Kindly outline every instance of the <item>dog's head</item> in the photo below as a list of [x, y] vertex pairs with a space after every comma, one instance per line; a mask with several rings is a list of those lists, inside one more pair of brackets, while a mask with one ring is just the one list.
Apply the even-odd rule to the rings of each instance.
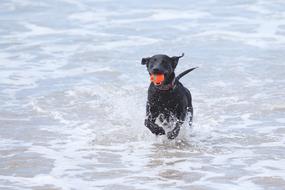
[[169, 57], [170, 56], [160, 54], [152, 56], [153, 57], [142, 58], [141, 64], [144, 65], [146, 65], [148, 71], [151, 76], [154, 75], [162, 75], [163, 73], [164, 82], [162, 83], [167, 83], [172, 76], [173, 79], [174, 75], [174, 71], [177, 65], [180, 58], [184, 56], [184, 52], [181, 56], [177, 56]]

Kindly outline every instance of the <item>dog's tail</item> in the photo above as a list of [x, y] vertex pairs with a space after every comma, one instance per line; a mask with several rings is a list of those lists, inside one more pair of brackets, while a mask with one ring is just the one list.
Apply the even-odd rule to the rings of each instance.
[[190, 69], [189, 69], [179, 74], [176, 78], [178, 80], [184, 76], [185, 75], [197, 68], [199, 67], [195, 67]]

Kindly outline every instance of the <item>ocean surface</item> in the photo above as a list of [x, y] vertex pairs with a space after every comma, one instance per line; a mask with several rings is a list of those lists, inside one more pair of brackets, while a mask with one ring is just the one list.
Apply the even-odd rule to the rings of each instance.
[[[171, 190], [285, 190], [285, 0], [212, 0], [196, 1], [192, 0], [160, 1], [146, 0], [142, 1], [120, 0], [1, 0], [0, 5], [0, 190], [154, 190], [158, 189]], [[192, 127], [184, 126], [178, 138], [170, 142], [164, 137], [155, 137], [144, 125], [146, 100], [149, 77], [145, 67], [140, 64], [142, 58], [157, 54], [180, 55], [183, 51], [185, 55], [180, 61], [176, 70], [177, 74], [191, 67], [200, 67], [180, 80], [191, 92], [193, 97], [194, 115], [194, 123]]]

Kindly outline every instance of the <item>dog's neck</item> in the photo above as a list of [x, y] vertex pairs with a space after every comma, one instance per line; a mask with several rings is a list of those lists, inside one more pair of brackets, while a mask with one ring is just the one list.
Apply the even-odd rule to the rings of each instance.
[[173, 72], [165, 81], [162, 85], [156, 86], [155, 86], [158, 90], [163, 91], [169, 91], [175, 88], [176, 84], [175, 83], [176, 80], [175, 75]]

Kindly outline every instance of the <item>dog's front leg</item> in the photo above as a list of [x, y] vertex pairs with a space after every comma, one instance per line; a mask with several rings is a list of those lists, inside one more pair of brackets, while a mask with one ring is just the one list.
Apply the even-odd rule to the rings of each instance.
[[178, 135], [180, 130], [181, 125], [182, 127], [182, 122], [178, 121], [175, 125], [175, 127], [171, 132], [170, 130], [167, 134], [167, 138], [171, 140], [175, 139]]
[[147, 118], [145, 120], [145, 125], [153, 134], [158, 135], [165, 135], [165, 133], [164, 129], [156, 124], [155, 125], [155, 121], [159, 114], [158, 110], [156, 110], [153, 106], [151, 107], [149, 102], [147, 102], [146, 109], [146, 114]]
[[154, 119], [150, 116], [149, 115], [145, 121], [145, 125], [153, 134], [158, 135], [165, 135], [165, 133], [164, 129], [156, 124], [155, 123], [155, 119]]

